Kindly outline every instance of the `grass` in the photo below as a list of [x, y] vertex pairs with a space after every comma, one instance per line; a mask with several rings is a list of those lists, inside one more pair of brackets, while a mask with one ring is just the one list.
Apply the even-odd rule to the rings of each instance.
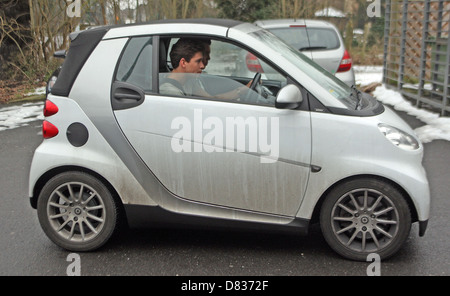
[[1, 80], [0, 83], [0, 104], [5, 104], [18, 102], [35, 101], [41, 100], [45, 99], [45, 95], [39, 94], [41, 95], [26, 95], [33, 91], [37, 88], [43, 86], [43, 83], [39, 83], [35, 85], [30, 85], [25, 82], [21, 81]]
[[39, 101], [44, 100], [46, 96], [43, 94], [41, 95], [24, 96], [16, 99], [13, 99], [6, 102], [7, 103], [27, 102]]

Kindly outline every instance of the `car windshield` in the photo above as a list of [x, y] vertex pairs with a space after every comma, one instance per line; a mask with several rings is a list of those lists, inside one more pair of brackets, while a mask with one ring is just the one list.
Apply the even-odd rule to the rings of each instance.
[[307, 57], [296, 49], [287, 44], [270, 32], [265, 30], [260, 30], [248, 33], [279, 53], [304, 72], [313, 79], [320, 82], [320, 85], [335, 98], [339, 100], [344, 105], [349, 109], [355, 110], [358, 104], [358, 95], [354, 94], [354, 90]]

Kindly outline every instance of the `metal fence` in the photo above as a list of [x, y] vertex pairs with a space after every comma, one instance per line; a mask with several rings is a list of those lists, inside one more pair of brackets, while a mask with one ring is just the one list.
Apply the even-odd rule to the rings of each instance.
[[415, 101], [418, 106], [426, 105], [439, 111], [442, 115], [447, 115], [450, 111], [449, 73], [450, 51], [450, 40], [449, 36], [450, 22], [450, 1], [434, 0], [409, 1], [405, 0], [386, 0], [384, 55], [384, 66], [383, 81], [387, 87], [397, 89], [406, 97]]

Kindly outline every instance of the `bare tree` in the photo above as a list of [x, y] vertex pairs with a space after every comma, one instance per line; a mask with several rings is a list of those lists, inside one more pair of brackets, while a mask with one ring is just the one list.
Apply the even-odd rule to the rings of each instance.
[[[125, 22], [139, 22], [143, 20], [209, 17], [217, 14], [216, 2], [212, 0], [82, 0], [81, 15], [69, 16], [67, 9], [76, 0], [2, 0], [0, 14], [0, 43], [4, 49], [5, 39], [14, 49], [15, 61], [8, 61], [8, 65], [15, 68], [30, 80], [34, 80], [36, 76], [41, 76], [51, 70], [55, 63], [53, 54], [56, 50], [67, 49], [69, 45], [69, 34], [73, 31], [94, 25], [121, 24]], [[25, 24], [18, 22], [16, 18], [6, 15], [4, 7], [12, 7], [19, 5], [25, 5], [28, 19]], [[5, 59], [0, 56], [0, 63], [5, 64]]]

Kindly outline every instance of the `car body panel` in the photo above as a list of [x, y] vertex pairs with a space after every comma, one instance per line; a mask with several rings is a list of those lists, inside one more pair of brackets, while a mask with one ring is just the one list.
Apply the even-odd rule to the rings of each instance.
[[[317, 173], [311, 174], [306, 195], [308, 197], [302, 205], [298, 214], [299, 217], [306, 218], [311, 215], [313, 209], [318, 200], [327, 190], [340, 181], [356, 176], [372, 175], [390, 180], [399, 186], [408, 193], [416, 207], [419, 221], [423, 221], [429, 219], [430, 193], [426, 172], [421, 164], [423, 153], [423, 147], [416, 151], [403, 151], [396, 147], [383, 136], [378, 129], [378, 123], [386, 123], [402, 129], [410, 134], [414, 134], [410, 127], [391, 110], [387, 107], [384, 112], [378, 116], [362, 118], [347, 118], [312, 112], [311, 119], [313, 132], [312, 163], [323, 168]], [[342, 129], [349, 131], [343, 139]]]
[[[31, 166], [29, 181], [32, 186], [28, 187], [30, 196], [34, 195], [34, 187], [40, 178], [47, 173], [62, 167], [76, 167], [86, 169], [102, 176], [113, 186], [120, 196], [124, 204], [157, 205], [146, 192], [121, 160], [78, 104], [73, 100], [62, 97], [56, 96], [50, 94], [48, 99], [58, 105], [59, 112], [47, 120], [59, 128], [60, 132], [56, 137], [44, 140], [43, 142], [35, 151]], [[89, 131], [89, 139], [87, 143], [81, 147], [75, 147], [67, 144], [67, 136], [65, 132], [71, 122], [77, 122], [81, 123], [87, 127]]]
[[[117, 120], [127, 138], [146, 164], [168, 190], [176, 195], [192, 201], [294, 217], [297, 212], [305, 191], [310, 169], [310, 124], [309, 113], [255, 106], [243, 109], [242, 105], [193, 99], [147, 96], [145, 102], [140, 107], [115, 112]], [[272, 147], [275, 151], [261, 151], [261, 139], [250, 137], [264, 131], [281, 130], [280, 134], [275, 138], [262, 142], [278, 141], [291, 143], [277, 151], [279, 147]], [[213, 131], [203, 128], [210, 124], [217, 124], [219, 135], [227, 136], [223, 143], [212, 143], [207, 140]], [[239, 147], [239, 138], [244, 136], [247, 146]], [[296, 176], [297, 182], [289, 182], [291, 176]], [[178, 151], [178, 145], [183, 145], [186, 150]], [[248, 120], [254, 116], [260, 120]], [[260, 184], [255, 187], [249, 184]]]

